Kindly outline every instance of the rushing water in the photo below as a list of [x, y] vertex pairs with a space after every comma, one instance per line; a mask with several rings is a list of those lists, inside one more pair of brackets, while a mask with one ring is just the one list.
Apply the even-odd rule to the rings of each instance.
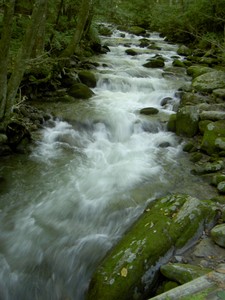
[[[167, 67], [171, 66], [172, 58], [176, 50], [176, 46], [168, 44], [155, 33], [150, 38], [163, 48], [159, 51], [142, 49], [137, 46], [139, 38], [126, 34], [124, 38], [120, 38], [120, 32], [115, 31], [114, 35], [106, 40], [112, 52], [97, 58], [100, 64], [96, 72], [98, 83], [94, 90], [95, 96], [87, 102], [78, 102], [76, 122], [70, 124], [59, 120], [42, 131], [42, 138], [29, 157], [21, 155], [2, 161], [1, 171], [6, 180], [6, 184], [0, 194], [0, 300], [63, 300], [68, 299], [83, 300], [92, 273], [103, 256], [140, 214], [148, 201], [167, 193], [175, 191], [185, 192], [191, 187], [192, 191], [198, 188], [199, 182], [189, 173], [186, 156], [182, 153], [178, 138], [173, 134], [166, 131], [164, 122], [172, 112], [173, 107], [179, 101], [175, 95], [178, 88], [187, 80], [185, 74], [179, 76], [163, 77], [163, 69], [148, 69], [141, 66], [158, 52], [165, 57]], [[139, 113], [140, 109], [151, 106], [159, 109], [160, 113], [156, 116], [144, 116]], [[137, 56], [132, 57], [125, 54], [125, 42], [131, 43], [133, 48], [142, 53]], [[166, 97], [171, 97], [170, 103], [165, 107], [161, 107], [161, 101]]]

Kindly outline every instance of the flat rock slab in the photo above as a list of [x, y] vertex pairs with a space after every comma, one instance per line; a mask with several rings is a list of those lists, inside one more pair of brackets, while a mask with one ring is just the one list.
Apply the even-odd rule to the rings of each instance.
[[155, 297], [151, 298], [151, 300], [193, 300], [197, 299], [200, 300], [225, 299], [225, 264], [221, 264], [216, 270], [187, 283]]

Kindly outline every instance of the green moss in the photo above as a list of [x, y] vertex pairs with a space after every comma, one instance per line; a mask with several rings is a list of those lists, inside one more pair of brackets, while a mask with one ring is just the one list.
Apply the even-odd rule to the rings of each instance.
[[201, 234], [204, 221], [209, 214], [212, 219], [215, 213], [210, 214], [210, 206], [206, 208], [204, 203], [195, 198], [184, 195], [170, 195], [156, 201], [155, 203], [150, 205], [127, 233], [106, 257], [94, 275], [92, 279], [87, 299], [96, 299], [100, 300], [105, 299], [133, 299], [133, 296], [140, 300], [140, 295], [144, 293], [152, 285], [156, 273], [163, 262], [170, 258], [175, 246], [181, 248], [197, 234]]

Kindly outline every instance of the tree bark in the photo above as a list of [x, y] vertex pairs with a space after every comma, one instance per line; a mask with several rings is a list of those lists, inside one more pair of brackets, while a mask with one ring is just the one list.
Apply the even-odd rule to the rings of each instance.
[[23, 40], [22, 45], [17, 56], [14, 66], [14, 70], [9, 80], [8, 85], [5, 116], [7, 117], [11, 114], [13, 106], [15, 103], [16, 96], [25, 71], [26, 69], [26, 65], [31, 55], [39, 30], [40, 26], [43, 21], [43, 16], [46, 12], [46, 6], [47, 0], [36, 0], [34, 6], [31, 18], [31, 24], [27, 29]]
[[71, 56], [79, 50], [79, 45], [82, 38], [83, 32], [84, 34], [86, 24], [88, 20], [89, 14], [91, 10], [92, 0], [83, 0], [81, 4], [77, 19], [77, 25], [74, 34], [70, 43], [66, 49], [65, 49], [61, 55], [61, 57], [69, 57]]
[[15, 0], [9, 0], [4, 3], [5, 7], [4, 10], [3, 27], [1, 35], [0, 46], [0, 120], [2, 119], [5, 113], [6, 104], [7, 88], [7, 78], [8, 66], [9, 54], [10, 44], [12, 29], [12, 25], [15, 7]]

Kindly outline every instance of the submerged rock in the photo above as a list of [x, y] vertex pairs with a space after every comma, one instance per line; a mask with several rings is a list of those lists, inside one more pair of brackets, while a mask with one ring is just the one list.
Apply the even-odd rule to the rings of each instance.
[[174, 253], [181, 253], [194, 242], [193, 241], [200, 237], [206, 224], [210, 227], [215, 221], [217, 213], [213, 208], [213, 204], [208, 201], [201, 201], [188, 195], [170, 195], [154, 202], [149, 205], [141, 216], [115, 247], [110, 251], [94, 274], [92, 278], [87, 296], [87, 299], [110, 300], [121, 299], [125, 300], [138, 299], [142, 299], [154, 286], [154, 282], [157, 277], [160, 266], [168, 261]]

